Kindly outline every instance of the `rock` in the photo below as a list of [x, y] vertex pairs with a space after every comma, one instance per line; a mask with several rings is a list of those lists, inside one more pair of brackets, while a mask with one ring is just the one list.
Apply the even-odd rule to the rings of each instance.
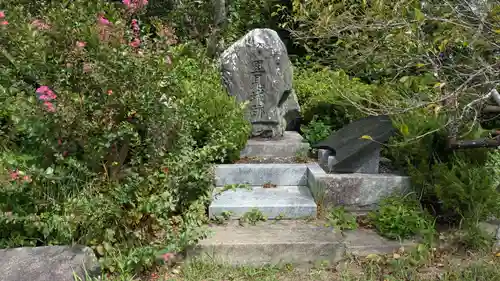
[[[269, 29], [254, 29], [224, 51], [220, 58], [220, 64], [223, 83], [230, 95], [235, 96], [238, 102], [249, 102], [246, 118], [252, 123], [251, 137], [278, 138], [282, 137], [289, 121], [293, 122], [297, 117], [296, 113], [299, 109], [297, 98], [292, 89], [293, 69], [285, 46], [279, 37], [276, 31]], [[285, 116], [289, 118], [288, 123]]]
[[489, 236], [487, 237], [495, 238], [497, 233], [498, 225], [486, 222], [480, 222], [478, 225], [481, 230], [486, 234]]
[[2, 280], [7, 281], [22, 281], [26, 280], [35, 281], [75, 281], [75, 275], [80, 277], [83, 280], [89, 280], [85, 276], [98, 276], [100, 270], [98, 262], [93, 252], [90, 248], [81, 246], [48, 246], [44, 247], [37, 247], [33, 248], [29, 247], [8, 249], [0, 249], [0, 271], [2, 274]]

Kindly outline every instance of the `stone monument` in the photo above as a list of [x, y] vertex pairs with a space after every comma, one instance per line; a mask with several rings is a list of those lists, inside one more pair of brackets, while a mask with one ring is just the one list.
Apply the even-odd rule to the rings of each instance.
[[327, 172], [346, 173], [360, 173], [375, 174], [379, 173], [380, 155], [381, 145], [386, 142], [396, 131], [392, 124], [391, 119], [387, 116], [371, 116], [357, 120], [345, 126], [339, 130], [333, 133], [326, 139], [311, 146], [320, 150], [318, 155], [320, 164]]
[[253, 29], [223, 52], [220, 58], [220, 65], [223, 83], [229, 94], [235, 97], [238, 102], [248, 102], [246, 117], [252, 126], [250, 139], [242, 155], [247, 157], [256, 156], [294, 156], [297, 150], [305, 148], [301, 136], [296, 132], [285, 132], [289, 123], [294, 122], [300, 109], [295, 93], [292, 88], [293, 74], [293, 69], [285, 46], [279, 37], [276, 31], [269, 29]]

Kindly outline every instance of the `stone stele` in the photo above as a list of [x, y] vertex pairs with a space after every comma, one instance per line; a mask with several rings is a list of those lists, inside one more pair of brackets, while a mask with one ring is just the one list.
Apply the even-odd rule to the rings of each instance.
[[252, 124], [251, 137], [274, 138], [282, 138], [288, 122], [285, 116], [293, 116], [290, 112], [297, 112], [299, 108], [296, 96], [292, 89], [293, 69], [285, 46], [275, 30], [268, 29], [253, 29], [223, 52], [220, 58], [220, 64], [223, 82], [230, 95], [234, 96], [238, 102], [248, 102], [246, 117]]

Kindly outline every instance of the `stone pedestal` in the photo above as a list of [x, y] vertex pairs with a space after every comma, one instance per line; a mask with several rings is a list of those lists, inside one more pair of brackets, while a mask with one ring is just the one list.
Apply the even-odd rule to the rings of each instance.
[[[379, 174], [380, 152], [380, 147], [369, 153], [362, 155], [361, 159], [357, 159], [359, 165], [353, 165], [357, 167], [348, 173]], [[321, 167], [328, 173], [344, 173], [347, 171], [338, 171], [335, 166], [338, 162], [334, 155], [333, 157], [329, 150], [323, 149], [318, 149], [318, 161]]]
[[286, 131], [282, 138], [276, 139], [271, 139], [255, 138], [249, 139], [246, 146], [239, 155], [242, 157], [294, 157], [299, 153], [306, 152], [309, 148], [309, 144], [305, 142], [300, 134], [296, 132], [292, 131]]

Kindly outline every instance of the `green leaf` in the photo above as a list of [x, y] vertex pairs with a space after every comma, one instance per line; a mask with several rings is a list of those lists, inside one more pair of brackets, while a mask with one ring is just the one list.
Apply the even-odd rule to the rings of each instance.
[[402, 83], [404, 83], [411, 77], [407, 76], [404, 76], [401, 78], [400, 79], [399, 81]]
[[400, 130], [403, 135], [404, 136], [408, 136], [409, 134], [409, 129], [407, 125], [406, 124], [402, 124], [401, 127], [401, 129]]
[[45, 174], [48, 175], [52, 175], [54, 171], [52, 167], [48, 167], [45, 171]]
[[373, 140], [373, 138], [371, 136], [367, 135], [363, 135], [363, 137], [362, 135], [360, 139]]
[[425, 20], [425, 16], [421, 11], [420, 9], [416, 8], [414, 10], [416, 20], [420, 22], [423, 22]]

